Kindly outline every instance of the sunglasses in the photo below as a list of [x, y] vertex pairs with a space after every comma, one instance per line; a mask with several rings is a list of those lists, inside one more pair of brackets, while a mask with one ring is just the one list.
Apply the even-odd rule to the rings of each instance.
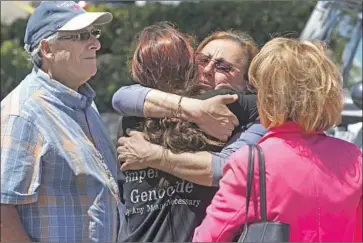
[[232, 64], [227, 61], [223, 59], [212, 60], [212, 57], [204, 54], [202, 53], [197, 53], [195, 57], [197, 63], [202, 66], [205, 67], [212, 61], [215, 63], [215, 68], [217, 72], [221, 72], [228, 73], [234, 68], [233, 64]]
[[72, 35], [68, 35], [62, 36], [57, 39], [62, 40], [74, 40], [85, 41], [90, 39], [91, 37], [91, 35], [98, 39], [101, 35], [101, 30], [97, 29], [93, 29], [90, 31], [83, 31], [77, 34]]

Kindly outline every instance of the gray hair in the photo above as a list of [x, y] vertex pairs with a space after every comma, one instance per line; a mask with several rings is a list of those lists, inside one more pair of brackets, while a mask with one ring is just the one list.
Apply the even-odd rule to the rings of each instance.
[[[26, 51], [28, 55], [28, 59], [35, 65], [40, 68], [42, 65], [42, 58], [40, 50], [41, 46], [40, 41], [37, 45], [33, 50], [30, 50], [29, 45], [25, 45], [24, 48]], [[58, 38], [58, 34], [57, 32], [42, 40], [46, 40], [47, 42], [54, 43]]]

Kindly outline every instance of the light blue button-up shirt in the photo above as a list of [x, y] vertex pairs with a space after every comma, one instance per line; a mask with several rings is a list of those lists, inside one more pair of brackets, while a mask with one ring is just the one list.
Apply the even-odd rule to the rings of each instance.
[[52, 79], [40, 69], [35, 68], [1, 103], [1, 204], [10, 204], [15, 205], [25, 229], [33, 241], [64, 242], [96, 241], [109, 242], [115, 242], [118, 237], [117, 221], [118, 213], [122, 213], [118, 187], [116, 181], [118, 168], [114, 149], [102, 120], [94, 104], [93, 100], [95, 93], [88, 84], [82, 85], [77, 92]]

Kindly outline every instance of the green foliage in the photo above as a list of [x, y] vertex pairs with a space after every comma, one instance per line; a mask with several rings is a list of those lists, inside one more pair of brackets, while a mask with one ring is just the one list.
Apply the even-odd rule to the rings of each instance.
[[12, 40], [18, 42], [22, 47], [24, 43], [24, 38], [27, 21], [27, 19], [18, 19], [15, 21], [10, 25], [6, 25], [2, 23], [1, 24], [1, 43], [4, 41], [8, 40]]
[[1, 43], [1, 100], [13, 89], [17, 86], [22, 79], [28, 74], [31, 69], [31, 65], [27, 59], [27, 56], [22, 46], [20, 46], [16, 41], [6, 40]]
[[[198, 42], [214, 31], [218, 30], [233, 29], [245, 31], [252, 35], [258, 44], [262, 45], [274, 35], [286, 35], [298, 37], [309, 17], [317, 1], [221, 1], [208, 1], [192, 2], [186, 1], [176, 6], [157, 3], [147, 4], [142, 7], [131, 5], [120, 8], [112, 8], [102, 5], [96, 7], [92, 6], [88, 11], [111, 11], [114, 17], [113, 21], [109, 24], [101, 27], [102, 31], [101, 43], [102, 47], [98, 55], [98, 72], [92, 79], [90, 83], [97, 93], [96, 103], [101, 112], [112, 111], [111, 100], [113, 94], [119, 87], [131, 83], [129, 63], [133, 53], [135, 36], [146, 26], [162, 21], [168, 21], [174, 23], [181, 31], [194, 36]], [[1, 98], [16, 84], [25, 76], [30, 68], [25, 64], [26, 58], [21, 47], [25, 29], [26, 20], [18, 20], [9, 27], [1, 25], [1, 40], [2, 44], [1, 57], [1, 85], [2, 89]], [[14, 40], [11, 45], [6, 40]], [[3, 44], [5, 48], [3, 53]]]

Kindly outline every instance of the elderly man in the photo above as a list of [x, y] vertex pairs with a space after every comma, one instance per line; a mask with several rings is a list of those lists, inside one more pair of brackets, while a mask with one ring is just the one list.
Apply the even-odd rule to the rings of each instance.
[[1, 241], [29, 242], [34, 241], [61, 242], [101, 241], [106, 242], [115, 242], [118, 237], [118, 217], [122, 210], [116, 181], [117, 171], [116, 157], [105, 127], [93, 101], [95, 93], [87, 82], [96, 72], [96, 53], [101, 47], [98, 38], [101, 32], [94, 26], [109, 23], [112, 19], [112, 13], [89, 13], [71, 1], [45, 1], [40, 4], [28, 21], [25, 36], [25, 48], [29, 53], [34, 65], [32, 72], [1, 103]]

